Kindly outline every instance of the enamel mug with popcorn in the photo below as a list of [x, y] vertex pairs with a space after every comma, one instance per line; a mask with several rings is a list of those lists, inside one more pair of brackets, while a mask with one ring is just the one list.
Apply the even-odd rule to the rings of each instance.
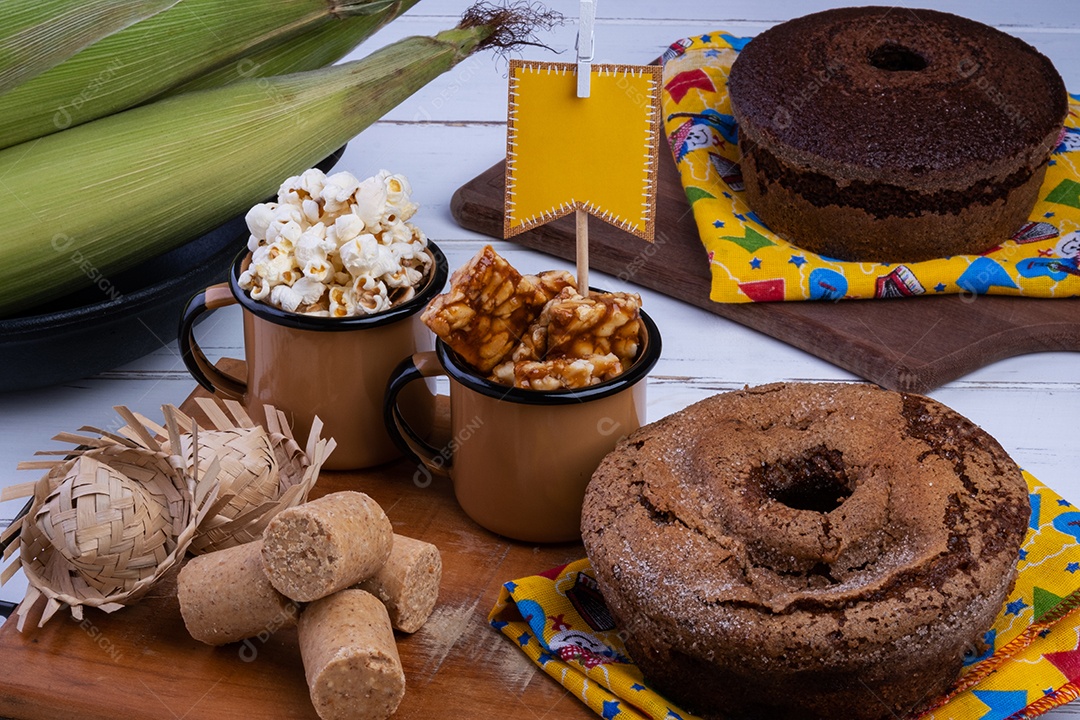
[[[442, 289], [448, 274], [446, 258], [435, 244], [428, 241], [426, 250], [432, 258], [431, 269], [410, 300], [373, 314], [339, 318], [290, 312], [252, 299], [238, 281], [252, 259], [247, 251], [236, 257], [228, 282], [212, 286], [192, 298], [182, 315], [179, 339], [185, 365], [198, 383], [218, 397], [240, 400], [255, 420], [262, 421], [262, 407], [269, 403], [286, 413], [302, 446], [316, 415], [323, 423], [322, 437], [333, 437], [338, 445], [323, 467], [327, 469], [357, 469], [384, 463], [402, 455], [387, 433], [382, 417], [382, 400], [388, 378], [401, 357], [432, 348], [432, 338], [418, 316], [430, 299]], [[232, 377], [211, 364], [194, 338], [195, 320], [211, 310], [238, 303], [242, 307], [246, 371], [244, 377]], [[421, 425], [430, 424], [434, 397], [419, 383], [404, 401], [408, 415]]]

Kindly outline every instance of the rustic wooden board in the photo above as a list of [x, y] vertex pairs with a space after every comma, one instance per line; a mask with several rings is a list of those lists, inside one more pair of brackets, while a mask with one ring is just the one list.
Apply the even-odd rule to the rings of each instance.
[[[4, 668], [0, 676], [0, 717], [32, 720], [71, 717], [87, 720], [186, 718], [191, 719], [318, 718], [310, 702], [294, 628], [280, 630], [267, 638], [215, 648], [193, 641], [185, 630], [175, 595], [175, 574], [163, 579], [142, 602], [110, 615], [90, 608], [80, 624], [63, 611], [42, 628], [31, 627], [20, 635], [12, 619], [0, 628], [0, 652]], [[518, 648], [486, 622], [503, 583], [584, 557], [582, 545], [574, 543], [538, 547], [509, 541], [479, 528], [459, 510], [448, 483], [435, 482], [423, 489], [412, 482], [416, 467], [402, 460], [367, 472], [323, 472], [311, 497], [347, 489], [363, 490], [383, 506], [398, 533], [432, 542], [440, 548], [444, 566], [439, 602], [427, 625], [411, 636], [398, 633], [398, 645], [407, 680], [407, 692], [394, 719], [546, 717], [592, 718], [590, 710], [532, 664]], [[239, 373], [236, 360], [220, 364], [228, 372]], [[182, 409], [194, 413], [190, 397]]]
[[[599, 220], [590, 221], [590, 267], [690, 303], [779, 339], [889, 389], [926, 392], [999, 359], [1039, 351], [1080, 351], [1080, 298], [1048, 300], [1026, 298], [939, 296], [892, 300], [750, 304], [721, 304], [710, 301], [707, 260], [671, 155], [661, 151], [657, 205], [657, 236], [653, 245]], [[457, 190], [450, 205], [453, 216], [464, 228], [501, 238], [503, 227], [504, 165], [502, 161]], [[572, 215], [511, 238], [522, 245], [572, 261], [575, 251], [575, 223]]]

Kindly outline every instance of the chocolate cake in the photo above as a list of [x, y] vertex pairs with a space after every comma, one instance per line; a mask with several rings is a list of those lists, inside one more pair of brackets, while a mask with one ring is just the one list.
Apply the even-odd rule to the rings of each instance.
[[882, 390], [873, 385], [773, 384], [714, 396], [632, 433], [599, 465], [587, 489], [582, 517], [583, 540], [601, 590], [626, 640], [627, 648], [652, 688], [704, 718], [813, 720], [839, 717], [870, 720], [909, 716], [946, 691], [957, 678], [965, 651], [977, 651], [1011, 588], [1029, 517], [1028, 488], [1019, 470], [996, 441], [965, 418], [927, 397]]
[[1008, 239], [1028, 218], [1067, 113], [1067, 95], [1062, 79], [1047, 58], [1018, 38], [956, 15], [929, 10], [892, 7], [865, 7], [828, 10], [788, 21], [763, 32], [745, 46], [731, 68], [728, 89], [738, 129], [746, 202], [770, 229], [802, 248], [836, 259], [892, 262], [915, 261], [983, 251]]

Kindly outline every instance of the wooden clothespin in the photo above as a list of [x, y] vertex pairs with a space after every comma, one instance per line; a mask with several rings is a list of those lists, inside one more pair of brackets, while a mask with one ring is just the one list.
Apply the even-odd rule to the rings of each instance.
[[[576, 45], [577, 55], [577, 98], [588, 98], [590, 94], [590, 81], [594, 54], [595, 26], [595, 0], [580, 0], [579, 11], [579, 26]], [[576, 257], [578, 289], [583, 296], [589, 296], [588, 273], [589, 258], [588, 241], [588, 212], [580, 206], [576, 210]]]
[[577, 55], [577, 98], [589, 98], [591, 68], [594, 55], [595, 0], [580, 0], [579, 19], [579, 27], [576, 45]]

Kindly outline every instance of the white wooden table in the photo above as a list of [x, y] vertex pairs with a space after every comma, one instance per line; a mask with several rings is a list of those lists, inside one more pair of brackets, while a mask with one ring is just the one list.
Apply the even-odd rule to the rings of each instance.
[[[505, 149], [506, 61], [488, 54], [472, 57], [422, 90], [351, 142], [339, 166], [363, 178], [383, 168], [408, 175], [421, 208], [414, 221], [448, 253], [451, 268], [458, 267], [491, 239], [460, 229], [449, 216], [449, 201], [454, 190], [499, 160]], [[998, 362], [929, 393], [990, 431], [1023, 467], [1068, 498], [1080, 499], [1080, 353], [1044, 353]], [[844, 370], [742, 326], [648, 290], [639, 289], [646, 307], [662, 329], [665, 350], [649, 381], [648, 420], [655, 420], [712, 394], [750, 384], [785, 381], [857, 380]], [[61, 447], [49, 440], [55, 433], [83, 426], [115, 427], [114, 405], [122, 404], [154, 417], [163, 403], [179, 404], [194, 387], [173, 342], [123, 367], [49, 389], [0, 395], [0, 485], [32, 480], [35, 475], [14, 468], [36, 450]], [[728, 3], [627, 0], [599, 0], [595, 62], [649, 62], [673, 41], [685, 36], [720, 29], [747, 37], [790, 17], [847, 3], [785, 0], [734, 0]], [[1065, 0], [1029, 0], [1023, 3], [998, 0], [957, 0], [921, 3], [993, 24], [1034, 44], [1053, 60], [1071, 90], [1080, 91], [1080, 14]], [[402, 36], [432, 33], [453, 26], [468, 0], [425, 0], [353, 53], [356, 58]], [[199, 338], [211, 358], [243, 356], [239, 311], [235, 307], [219, 311], [199, 327]], [[573, 61], [575, 28], [563, 27], [542, 38], [561, 55], [527, 47], [524, 58]], [[522, 271], [537, 271], [566, 263], [498, 240], [494, 247]], [[18, 601], [25, 584], [19, 575], [0, 591], [1, 600]], [[23, 504], [19, 501], [0, 504], [0, 526], [7, 524]], [[576, 2], [552, 0], [547, 4], [573, 18], [577, 14]], [[1069, 706], [1046, 717], [1080, 716], [1080, 707]], [[593, 284], [613, 287], [625, 285], [600, 273]]]

